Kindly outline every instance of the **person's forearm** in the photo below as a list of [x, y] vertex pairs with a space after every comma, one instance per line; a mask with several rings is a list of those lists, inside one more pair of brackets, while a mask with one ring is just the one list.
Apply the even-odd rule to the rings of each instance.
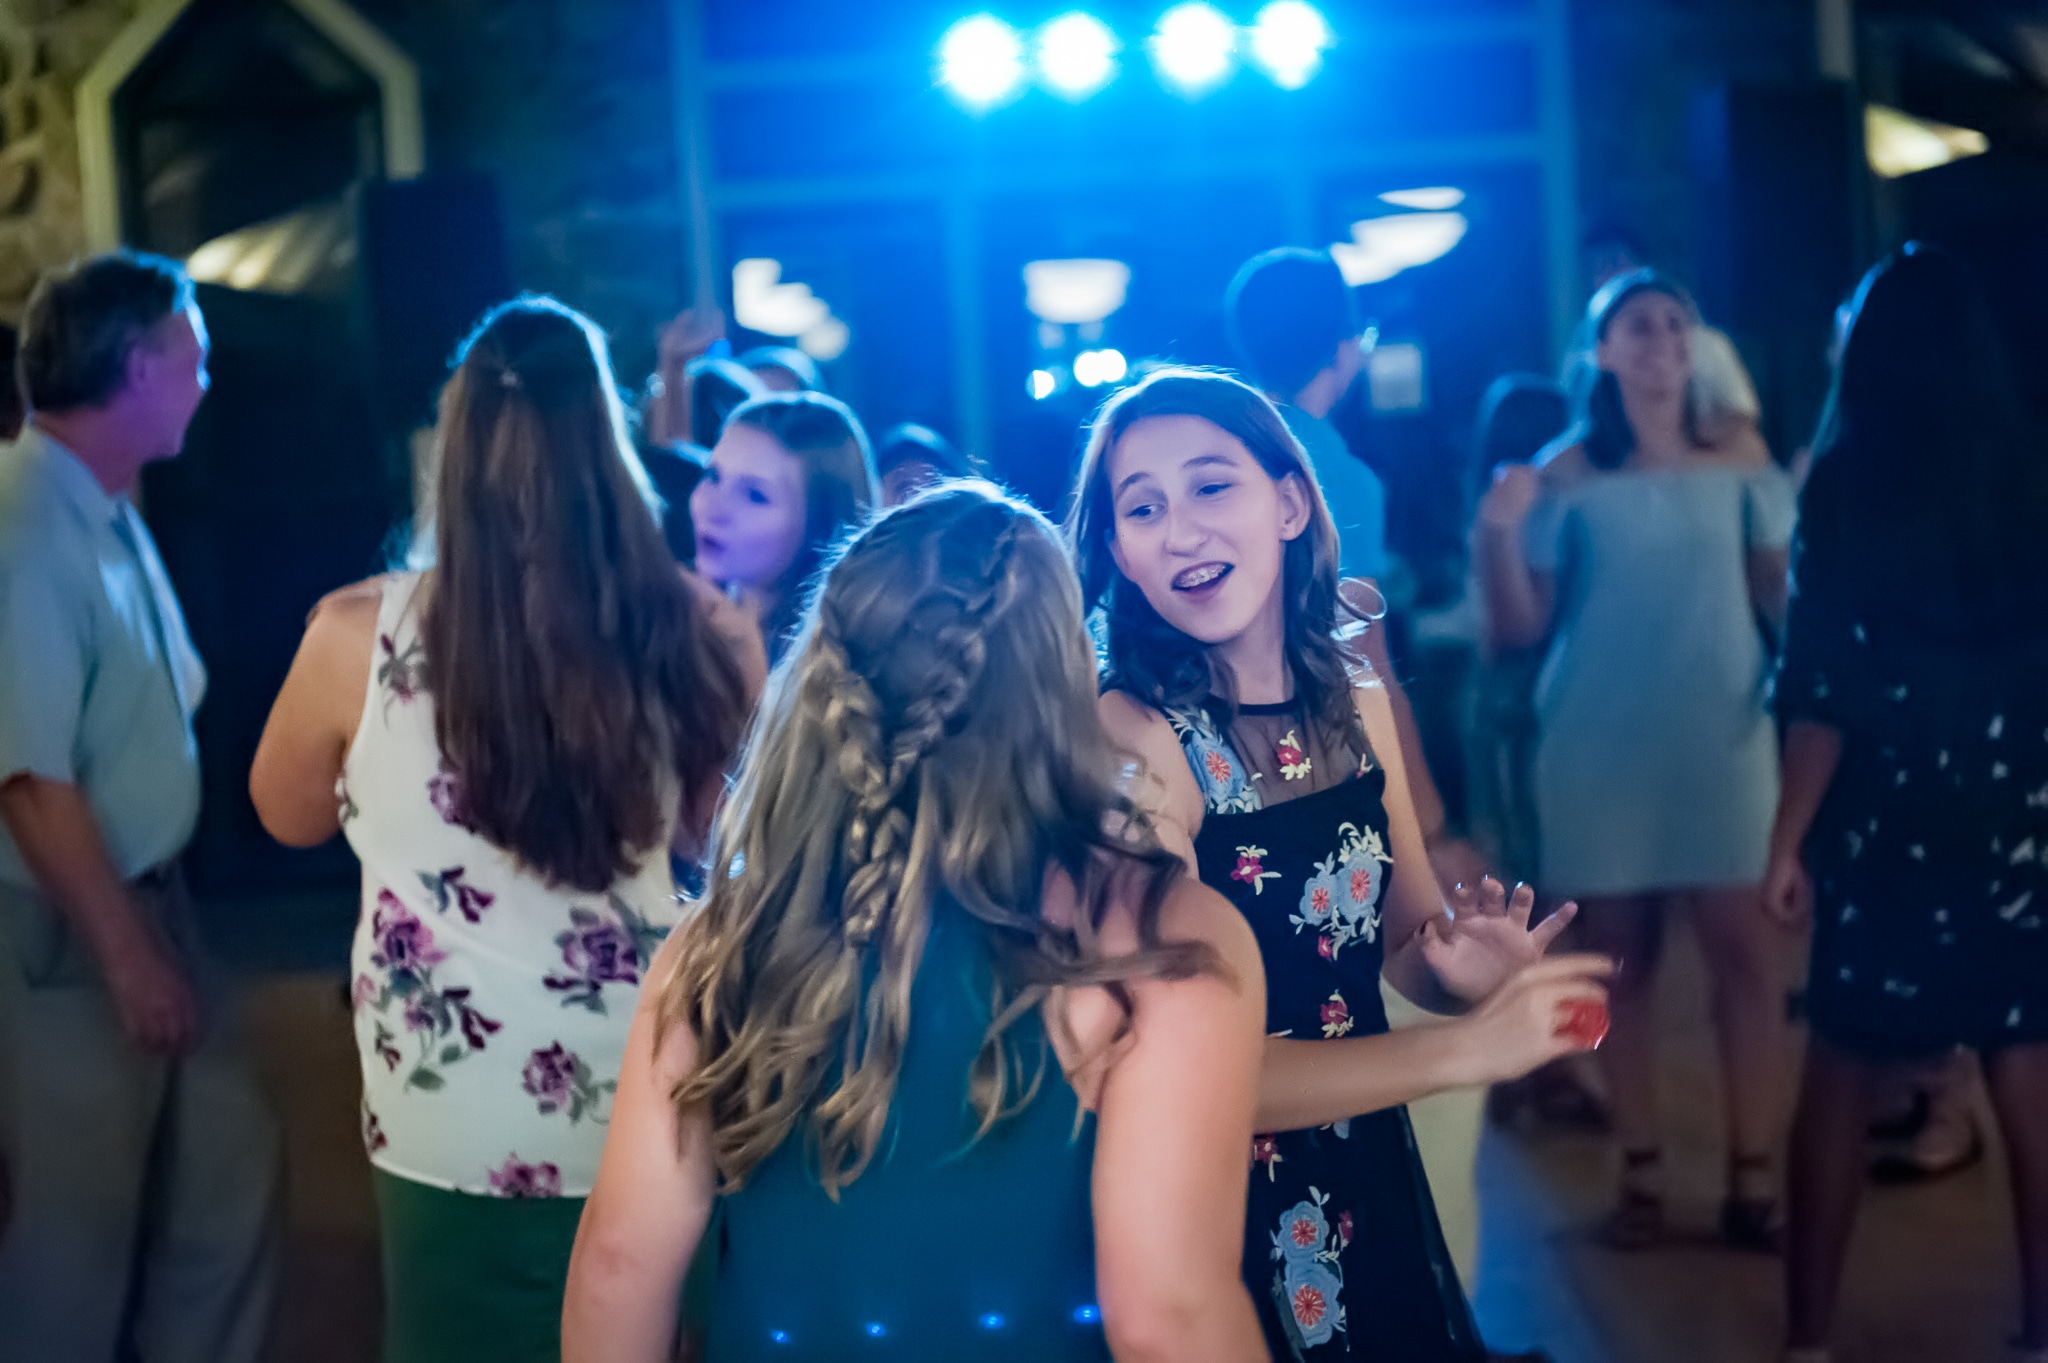
[[1255, 1123], [1259, 1132], [1276, 1132], [1321, 1126], [1407, 1103], [1443, 1091], [1484, 1082], [1482, 1068], [1473, 1055], [1466, 1026], [1443, 1022], [1369, 1036], [1311, 1040], [1277, 1037], [1267, 1039]]
[[96, 819], [82, 790], [71, 784], [23, 774], [0, 785], [0, 815], [43, 895], [54, 904], [70, 928], [83, 938], [102, 965], [149, 937], [149, 931], [105, 846]]
[[1522, 556], [1519, 529], [1481, 524], [1474, 530], [1473, 545], [1484, 602], [1489, 644], [1495, 652], [1508, 652], [1539, 643], [1549, 629], [1549, 611]]
[[1773, 856], [1797, 856], [1804, 843], [1840, 761], [1843, 739], [1840, 729], [1809, 720], [1793, 720], [1787, 730], [1782, 767], [1780, 798], [1771, 834], [1770, 846]]
[[1153, 1318], [1138, 1329], [1111, 1317], [1104, 1320], [1106, 1336], [1116, 1363], [1249, 1363], [1270, 1358], [1249, 1295], [1241, 1279], [1234, 1275], [1227, 1283], [1217, 1283], [1212, 1290], [1190, 1292], [1186, 1308], [1167, 1319]]
[[1383, 964], [1383, 977], [1402, 997], [1424, 1011], [1440, 1015], [1457, 1015], [1469, 1011], [1472, 1005], [1445, 988], [1423, 953], [1420, 937], [1413, 936], [1386, 953]]

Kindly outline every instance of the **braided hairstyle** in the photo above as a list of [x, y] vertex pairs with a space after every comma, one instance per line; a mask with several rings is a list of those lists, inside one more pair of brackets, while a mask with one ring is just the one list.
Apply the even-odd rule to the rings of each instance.
[[[1009, 1025], [1060, 985], [1117, 984], [1139, 974], [1178, 978], [1219, 966], [1205, 946], [1160, 942], [1157, 915], [1180, 863], [1156, 847], [1107, 835], [1104, 821], [1127, 809], [1114, 793], [1078, 590], [1054, 528], [1032, 509], [981, 483], [951, 483], [927, 492], [869, 525], [828, 569], [790, 653], [773, 676], [737, 784], [717, 826], [710, 899], [687, 925], [676, 973], [661, 986], [663, 1024], [686, 1023], [700, 1040], [699, 1064], [673, 1095], [678, 1107], [709, 1106], [720, 1173], [730, 1189], [802, 1125], [824, 1188], [832, 1195], [867, 1167], [885, 1128], [910, 1024], [912, 985], [935, 912], [965, 912], [984, 936], [995, 971], [993, 1018], [966, 1085], [984, 1133], [1032, 1097], [1044, 1072], [1005, 1040]], [[1140, 946], [1132, 955], [1105, 956], [1096, 934], [1111, 901], [1135, 911]], [[1056, 928], [1038, 910], [1048, 870], [1064, 870], [1081, 894], [1072, 925]]]

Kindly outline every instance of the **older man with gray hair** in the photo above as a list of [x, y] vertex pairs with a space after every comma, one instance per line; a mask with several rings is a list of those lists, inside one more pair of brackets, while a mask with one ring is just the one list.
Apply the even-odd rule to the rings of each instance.
[[191, 721], [206, 680], [158, 552], [129, 495], [146, 463], [175, 456], [207, 387], [207, 336], [189, 278], [170, 260], [124, 252], [93, 258], [44, 278], [28, 301], [17, 369], [30, 417], [18, 441], [0, 448], [0, 1155], [11, 1168], [14, 1209], [0, 1237], [0, 1358], [75, 1363], [256, 1363], [270, 1319], [279, 1159], [276, 1127], [237, 1040], [232, 991], [203, 947], [177, 865], [199, 815], [199, 773]]

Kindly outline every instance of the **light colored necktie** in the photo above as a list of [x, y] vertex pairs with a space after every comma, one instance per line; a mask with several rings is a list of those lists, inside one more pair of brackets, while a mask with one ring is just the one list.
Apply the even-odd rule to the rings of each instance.
[[187, 631], [182, 612], [149, 532], [131, 502], [125, 497], [116, 498], [118, 510], [114, 526], [142, 569], [149, 591], [151, 610], [161, 648], [180, 708], [189, 722], [205, 695], [207, 674]]

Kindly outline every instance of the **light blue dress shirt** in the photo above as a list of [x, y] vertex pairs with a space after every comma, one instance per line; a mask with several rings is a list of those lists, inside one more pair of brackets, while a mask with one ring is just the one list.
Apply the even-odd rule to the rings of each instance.
[[1369, 466], [1352, 454], [1334, 425], [1287, 403], [1275, 403], [1284, 421], [1305, 448], [1340, 536], [1340, 573], [1346, 577], [1382, 578], [1386, 570], [1386, 495], [1380, 478]]
[[[107, 495], [91, 472], [63, 446], [30, 425], [13, 445], [0, 446], [0, 780], [23, 773], [74, 784], [85, 793], [117, 870], [131, 879], [179, 853], [192, 836], [200, 806], [198, 755], [190, 720], [204, 692], [205, 676], [152, 539], [127, 497]], [[10, 836], [0, 827], [0, 884], [34, 890], [35, 883]]]

